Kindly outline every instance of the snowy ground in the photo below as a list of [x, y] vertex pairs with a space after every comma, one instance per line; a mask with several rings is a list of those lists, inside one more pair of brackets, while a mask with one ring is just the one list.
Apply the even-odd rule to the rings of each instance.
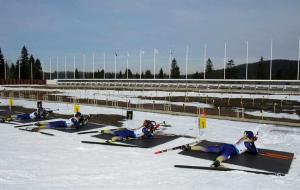
[[[279, 92], [278, 94], [249, 94], [227, 93], [212, 93], [190, 92], [179, 92], [157, 91], [129, 91], [107, 90], [88, 90], [70, 89], [72, 90], [64, 89], [42, 89], [30, 88], [10, 87], [6, 87], [0, 86], [0, 90], [7, 89], [5, 90], [20, 91], [34, 90], [43, 91], [48, 91], [52, 92], [57, 95], [67, 96], [72, 97], [79, 99], [90, 99], [103, 100], [114, 101], [129, 102], [133, 104], [168, 104], [182, 106], [192, 106], [202, 108], [213, 108], [214, 105], [197, 102], [172, 102], [168, 101], [168, 97], [173, 97], [177, 96], [186, 97], [200, 97], [229, 98], [258, 99], [282, 100], [292, 101], [296, 101], [300, 102], [300, 95], [291, 95]], [[299, 120], [299, 117], [294, 109], [293, 110], [289, 110], [295, 113], [293, 114], [282, 113], [274, 114], [266, 112], [266, 117], [283, 118]], [[139, 97], [167, 97], [166, 100], [160, 100], [142, 99]], [[248, 111], [248, 115], [261, 116], [261, 115], [258, 111], [256, 112]]]
[[[45, 189], [117, 189], [185, 189], [235, 189], [239, 188], [252, 190], [257, 189], [300, 189], [300, 162], [298, 158], [300, 151], [300, 129], [252, 123], [207, 119], [208, 126], [201, 138], [213, 141], [233, 143], [242, 135], [244, 130], [252, 130], [259, 129], [259, 138], [257, 142], [257, 147], [283, 151], [294, 152], [297, 158], [293, 162], [289, 174], [283, 177], [252, 174], [235, 171], [225, 173], [221, 172], [178, 169], [173, 167], [174, 164], [203, 165], [210, 165], [210, 161], [179, 155], [175, 151], [157, 155], [152, 154], [158, 150], [175, 146], [194, 141], [193, 139], [180, 138], [171, 142], [149, 149], [130, 148], [83, 144], [79, 142], [83, 140], [96, 140], [88, 135], [81, 135], [52, 131], [56, 136], [52, 137], [35, 133], [20, 131], [7, 124], [0, 124], [0, 189], [6, 190], [17, 189], [32, 189], [36, 190]], [[198, 136], [196, 117], [175, 116], [134, 111], [132, 120], [124, 122], [124, 126], [132, 128], [139, 126], [145, 118], [160, 122], [165, 121], [173, 126], [166, 129], [166, 133]], [[81, 106], [81, 113], [97, 113], [126, 115], [124, 110], [99, 107]], [[60, 113], [73, 113], [73, 104], [45, 103], [44, 107], [59, 108]], [[15, 104], [30, 108], [35, 108], [36, 102], [20, 100], [15, 100]], [[237, 168], [237, 166], [226, 166]]]
[[128, 91], [106, 90], [92, 90], [70, 89], [72, 90], [64, 89], [65, 90], [59, 89], [48, 89], [34, 88], [6, 87], [0, 86], [0, 90], [7, 89], [5, 90], [22, 91], [34, 90], [43, 91], [58, 91], [63, 92], [58, 94], [80, 98], [93, 98], [101, 100], [105, 100], [109, 98], [113, 100], [124, 101], [125, 98], [132, 98], [140, 96], [155, 97], [183, 96], [192, 97], [206, 97], [225, 98], [229, 98], [260, 99], [265, 98], [263, 99], [283, 100], [296, 101], [300, 102], [300, 97], [298, 94], [292, 95], [288, 94], [285, 92], [279, 92], [276, 94], [257, 94], [256, 95], [254, 91], [253, 94], [233, 93], [224, 93], [190, 92], [180, 92], [158, 91]]
[[246, 111], [245, 114], [249, 114], [250, 115], [262, 117], [262, 116], [264, 117], [279, 118], [292, 119], [296, 120], [300, 120], [300, 116], [295, 113], [291, 114], [287, 113], [276, 113], [268, 112], [264, 111], [263, 113], [259, 111]]

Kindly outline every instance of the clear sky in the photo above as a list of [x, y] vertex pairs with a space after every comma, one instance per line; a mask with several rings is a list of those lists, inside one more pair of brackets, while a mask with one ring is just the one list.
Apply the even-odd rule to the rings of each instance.
[[86, 57], [87, 70], [91, 68], [92, 56], [94, 52], [96, 68], [103, 68], [103, 53], [106, 52], [106, 69], [113, 71], [114, 65], [114, 52], [117, 51], [118, 55], [117, 61], [118, 70], [126, 68], [127, 51], [129, 55], [129, 65], [133, 71], [138, 71], [140, 49], [146, 51], [142, 58], [143, 64], [143, 69], [153, 69], [153, 49], [157, 47], [158, 53], [156, 57], [157, 71], [161, 67], [168, 69], [169, 49], [173, 48], [173, 55], [178, 61], [180, 68], [185, 69], [185, 55], [187, 44], [189, 48], [189, 71], [203, 70], [203, 54], [204, 44], [207, 44], [207, 57], [211, 58], [216, 69], [222, 67], [224, 56], [224, 44], [227, 43], [227, 59], [234, 59], [236, 64], [244, 63], [246, 55], [246, 41], [249, 40], [249, 61], [257, 61], [261, 55], [266, 59], [270, 59], [270, 40], [273, 39], [273, 58], [297, 59], [298, 53], [298, 41], [300, 34], [300, 0], [294, 0], [0, 0], [0, 48], [7, 59], [14, 61], [19, 57], [21, 47], [25, 44], [30, 53], [44, 61], [45, 67], [49, 67], [49, 59], [56, 63], [56, 57], [59, 57], [59, 67], [63, 69], [64, 56], [67, 56], [68, 69], [73, 67], [73, 56], [76, 56], [76, 64], [81, 65], [83, 53]]

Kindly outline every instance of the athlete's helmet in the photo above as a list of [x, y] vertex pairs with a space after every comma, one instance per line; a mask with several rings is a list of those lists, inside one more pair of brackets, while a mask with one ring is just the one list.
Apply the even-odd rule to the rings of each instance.
[[81, 117], [82, 114], [79, 112], [77, 112], [73, 115], [76, 117]]
[[251, 131], [245, 131], [244, 134], [246, 136], [250, 139], [253, 139], [255, 137], [253, 132]]
[[143, 125], [144, 126], [148, 128], [150, 125], [150, 120], [144, 120]]

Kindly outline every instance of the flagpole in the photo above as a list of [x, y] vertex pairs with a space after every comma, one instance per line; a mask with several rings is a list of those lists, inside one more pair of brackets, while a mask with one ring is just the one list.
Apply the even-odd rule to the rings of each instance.
[[186, 66], [185, 64], [186, 70], [186, 80], [187, 78], [187, 71], [188, 61], [189, 47], [187, 44], [186, 51]]
[[270, 46], [270, 80], [272, 80], [272, 49], [273, 43], [271, 39]]
[[4, 66], [4, 72], [5, 76], [4, 78], [6, 81], [6, 67], [7, 61], [5, 61]]
[[32, 61], [30, 62], [31, 66], [31, 80], [33, 80], [33, 71], [32, 68], [33, 70], [32, 65]]
[[129, 57], [129, 53], [127, 52], [126, 64], [126, 68], [127, 80], [128, 78], [128, 63], [129, 59], [128, 61]]
[[20, 72], [21, 60], [21, 58], [20, 58], [18, 67], [19, 73], [19, 81], [21, 79]]
[[299, 40], [298, 44], [299, 42], [298, 47], [298, 66], [297, 69], [298, 67], [297, 72], [297, 80], [299, 80], [299, 67], [300, 53], [300, 38], [299, 36]]
[[115, 53], [115, 58], [114, 62], [115, 66], [115, 80], [116, 78], [116, 66], [117, 62], [116, 64], [117, 60], [117, 53]]
[[104, 70], [104, 76], [103, 76], [105, 80], [105, 69], [106, 59], [106, 55], [104, 51], [103, 57], [103, 61], [104, 67], [103, 72]]
[[83, 54], [83, 79], [85, 79], [85, 54]]
[[140, 64], [140, 78], [141, 80], [142, 67], [142, 50], [140, 50], [139, 60]]
[[94, 78], [94, 72], [95, 74], [94, 69], [94, 53], [93, 56], [93, 80]]
[[56, 70], [57, 76], [56, 74], [58, 80], [58, 55], [56, 58]]
[[50, 56], [50, 80], [52, 80], [52, 75], [51, 77], [52, 69], [52, 58]]
[[155, 68], [156, 54], [156, 49], [154, 47], [154, 72], [153, 70], [154, 74], [154, 80], [155, 78]]
[[248, 56], [248, 40], [246, 43], [246, 80], [248, 80], [248, 61], [249, 63]]
[[206, 78], [206, 54], [207, 46], [205, 43], [204, 48], [204, 55], [203, 60], [204, 70], [203, 74], [204, 72], [204, 81]]
[[76, 78], [75, 74], [76, 70], [75, 61], [75, 55], [73, 58], [74, 71], [74, 80]]
[[224, 56], [224, 81], [226, 78], [226, 55], [227, 57], [226, 52], [227, 54], [226, 50], [227, 46], [226, 48], [226, 44], [225, 42], [224, 53], [225, 51]]
[[42, 76], [43, 80], [45, 80], [44, 75], [44, 70], [45, 64], [44, 66], [44, 61], [43, 59], [41, 65], [42, 63]]
[[172, 49], [170, 49], [169, 54], [169, 79], [171, 79], [171, 71], [172, 57]]
[[66, 59], [66, 55], [64, 60], [65, 62], [65, 79], [67, 79], [67, 72]]

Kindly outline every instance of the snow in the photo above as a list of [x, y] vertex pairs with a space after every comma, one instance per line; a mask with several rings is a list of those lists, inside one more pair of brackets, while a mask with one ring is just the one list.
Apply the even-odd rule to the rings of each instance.
[[[35, 88], [27, 87], [29, 88], [6, 87], [1, 87], [0, 85], [0, 90], [7, 89], [5, 90], [20, 91], [34, 90], [43, 91], [48, 91], [52, 92], [56, 91], [60, 91], [62, 93], [56, 93], [57, 95], [61, 95], [72, 96], [78, 98], [90, 98], [94, 99], [105, 100], [109, 97], [109, 100], [115, 100], [124, 101], [124, 99], [133, 98], [137, 98], [138, 96], [157, 97], [167, 97], [171, 96], [172, 97], [176, 96], [199, 97], [205, 97], [226, 98], [233, 98], [256, 99], [262, 99], [283, 100], [296, 101], [300, 102], [300, 98], [299, 94], [290, 94], [286, 92], [278, 92], [274, 94], [255, 94], [255, 91], [253, 91], [253, 94], [239, 93], [231, 93], [209, 92], [180, 92], [158, 91], [128, 91], [106, 90], [92, 90], [70, 89], [72, 90], [64, 89], [49, 89]], [[133, 104], [134, 99], [130, 100]], [[140, 101], [146, 101], [145, 99]]]
[[[148, 149], [117, 147], [83, 144], [79, 141], [84, 140], [97, 140], [87, 135], [81, 135], [52, 131], [56, 136], [52, 137], [35, 133], [20, 131], [7, 124], [0, 124], [0, 189], [6, 190], [19, 189], [27, 190], [38, 189], [73, 189], [77, 190], [94, 189], [143, 189], [147, 190], [158, 189], [235, 189], [240, 188], [248, 190], [259, 189], [300, 189], [300, 160], [294, 158], [289, 174], [283, 177], [253, 174], [235, 171], [225, 173], [221, 172], [179, 169], [172, 166], [175, 164], [200, 165], [211, 165], [210, 161], [179, 155], [177, 150], [159, 155], [153, 155], [155, 151], [195, 141], [194, 139], [180, 138], [156, 147]], [[259, 130], [259, 138], [257, 142], [257, 147], [292, 152], [297, 158], [300, 152], [300, 129], [279, 126], [211, 119], [207, 119], [207, 127], [200, 139], [233, 143], [242, 135], [244, 130]], [[131, 128], [139, 126], [145, 118], [160, 122], [165, 121], [173, 126], [165, 129], [165, 133], [198, 136], [196, 117], [180, 116], [134, 111], [132, 120], [124, 121], [124, 126]], [[106, 114], [118, 114], [125, 115], [125, 110], [100, 107], [96, 107], [81, 105], [81, 112], [93, 114], [99, 113]], [[43, 102], [44, 106], [55, 109], [59, 108], [58, 113], [71, 114], [73, 110], [73, 104]], [[32, 101], [15, 100], [15, 104], [30, 108], [36, 108], [36, 103]], [[227, 164], [228, 167], [241, 168], [236, 166]]]
[[299, 114], [298, 116], [297, 113], [290, 114], [288, 113], [275, 113], [263, 111], [265, 112], [261, 113], [260, 111], [246, 111], [245, 113], [250, 115], [257, 116], [261, 117], [261, 116], [265, 117], [280, 118], [291, 119], [296, 120], [300, 120]]

